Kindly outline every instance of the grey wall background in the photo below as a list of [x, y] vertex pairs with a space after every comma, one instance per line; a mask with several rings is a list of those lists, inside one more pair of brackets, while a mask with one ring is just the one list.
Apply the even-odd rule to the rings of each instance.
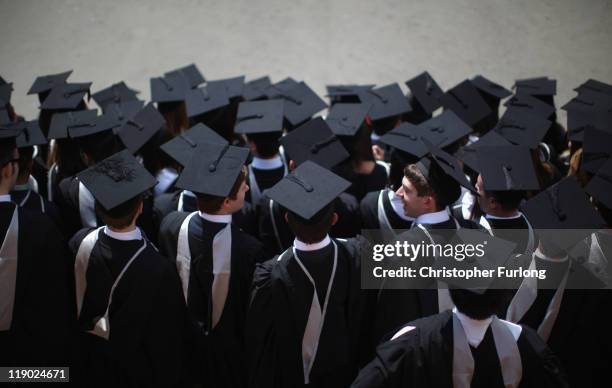
[[196, 62], [208, 80], [245, 74], [249, 80], [266, 74], [276, 81], [289, 75], [304, 80], [323, 96], [327, 83], [400, 83], [405, 90], [404, 81], [427, 68], [444, 90], [473, 75], [480, 73], [509, 87], [516, 78], [547, 75], [558, 79], [557, 107], [575, 95], [571, 90], [590, 77], [612, 84], [612, 2], [608, 0], [515, 0], [334, 0], [238, 0], [234, 1], [56, 0], [0, 0], [0, 75], [14, 83], [13, 105], [29, 119], [36, 115], [38, 107], [37, 97], [25, 95], [35, 76], [74, 69], [71, 81], [93, 81], [92, 91], [96, 91], [120, 80], [141, 91], [144, 98], [149, 99], [149, 78], [185, 64]]

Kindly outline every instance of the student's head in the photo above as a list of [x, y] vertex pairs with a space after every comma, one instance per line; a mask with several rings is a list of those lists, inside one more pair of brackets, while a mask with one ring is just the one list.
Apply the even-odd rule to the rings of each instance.
[[0, 141], [0, 194], [6, 194], [12, 190], [16, 183], [19, 172], [19, 158], [20, 156], [18, 148], [16, 147], [14, 139], [9, 140], [4, 140]]
[[247, 142], [252, 154], [258, 157], [266, 159], [272, 158], [278, 154], [280, 144], [279, 140], [280, 134], [279, 132], [271, 132], [267, 133], [250, 134], [246, 135]]
[[418, 162], [417, 158], [412, 156], [407, 153], [400, 151], [396, 149], [391, 150], [390, 163], [389, 184], [391, 189], [397, 191], [401, 187], [404, 176], [404, 170], [407, 165]]
[[318, 212], [308, 220], [288, 210], [285, 214], [285, 218], [290, 228], [298, 240], [308, 244], [316, 243], [324, 239], [333, 225], [338, 221], [338, 215], [334, 210], [334, 203], [332, 202]]
[[104, 209], [98, 201], [95, 202], [95, 210], [103, 222], [111, 228], [119, 229], [123, 229], [133, 225], [138, 217], [142, 213], [143, 207], [143, 195], [141, 194], [109, 210]]
[[245, 193], [250, 189], [246, 181], [246, 167], [243, 167], [240, 173], [235, 181], [229, 194], [227, 197], [223, 197], [205, 194], [196, 193], [198, 204], [198, 209], [204, 213], [213, 214], [232, 214], [241, 210], [244, 204]]
[[488, 289], [482, 293], [478, 293], [463, 289], [449, 288], [450, 296], [458, 311], [473, 319], [480, 320], [486, 319], [493, 315], [499, 314], [506, 303], [509, 296], [509, 290], [499, 289]]
[[429, 179], [427, 179], [416, 164], [410, 164], [405, 167], [402, 183], [396, 193], [403, 201], [405, 215], [415, 218], [424, 214], [440, 211], [450, 204], [448, 199], [438, 194], [445, 191], [448, 191], [449, 187], [442, 187], [443, 184], [449, 185], [453, 185], [453, 190], [458, 192], [456, 197], [458, 197], [460, 190], [457, 184], [446, 179], [441, 178], [443, 171], [436, 165], [432, 163], [429, 170]]
[[478, 195], [478, 201], [480, 209], [484, 212], [493, 215], [500, 215], [504, 213], [514, 212], [518, 210], [519, 206], [525, 195], [524, 191], [485, 191], [482, 175], [478, 175], [476, 183], [476, 187]]
[[381, 136], [392, 130], [394, 128], [400, 123], [401, 116], [393, 116], [373, 121], [369, 120], [373, 131], [376, 135]]
[[19, 149], [19, 172], [17, 180], [17, 183], [20, 184], [26, 183], [31, 173], [33, 162], [32, 158], [34, 150], [34, 147], [23, 147]]
[[181, 101], [182, 102], [170, 102], [158, 103], [158, 110], [164, 116], [166, 124], [165, 130], [172, 136], [180, 134], [189, 127], [185, 102]]
[[77, 139], [79, 147], [81, 151], [81, 157], [85, 166], [92, 166], [119, 151], [119, 144], [117, 141], [116, 136], [110, 131], [99, 133], [83, 137]]

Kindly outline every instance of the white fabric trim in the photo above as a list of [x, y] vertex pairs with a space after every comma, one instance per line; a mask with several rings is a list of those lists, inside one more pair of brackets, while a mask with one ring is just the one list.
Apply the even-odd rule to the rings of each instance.
[[11, 195], [9, 194], [3, 194], [5, 195], [0, 195], [0, 202], [11, 202]]
[[95, 200], [92, 194], [85, 186], [82, 182], [79, 182], [78, 193], [79, 211], [81, 222], [83, 227], [97, 227], [97, 220], [95, 210]]
[[154, 192], [155, 196], [157, 196], [165, 192], [176, 180], [178, 176], [177, 171], [172, 168], [166, 167], [158, 172], [156, 178], [158, 182], [154, 188]]
[[415, 329], [417, 327], [413, 326], [406, 326], [395, 333], [391, 339], [392, 340], [394, 340], [407, 333]]
[[490, 219], [507, 220], [508, 219], [517, 219], [523, 216], [522, 215], [520, 212], [516, 211], [515, 215], [509, 216], [495, 216], [487, 213], [485, 214], [485, 218]]
[[447, 209], [436, 212], [429, 213], [423, 214], [417, 217], [414, 224], [436, 224], [444, 222], [450, 219]]
[[380, 138], [380, 136], [379, 136], [373, 132], [372, 132], [370, 136], [371, 140], [375, 142], [379, 140]]
[[269, 159], [265, 159], [257, 157], [253, 157], [251, 164], [252, 168], [263, 170], [270, 170], [280, 168], [284, 166], [283, 162], [279, 154], [274, 157]]
[[534, 255], [538, 258], [545, 261], [559, 263], [565, 262], [568, 260], [568, 256], [566, 254], [564, 257], [560, 258], [554, 258], [546, 255], [542, 252], [540, 251], [539, 247], [535, 250]]
[[224, 214], [218, 215], [210, 214], [200, 211], [198, 213], [201, 218], [210, 222], [219, 223], [231, 223], [232, 221], [232, 215], [230, 214]]
[[108, 236], [114, 239], [123, 241], [136, 240], [142, 240], [142, 233], [138, 227], [136, 227], [132, 230], [127, 232], [118, 232], [112, 231], [108, 226], [104, 226], [104, 233]]
[[310, 244], [305, 243], [295, 238], [293, 244], [294, 248], [300, 251], [313, 251], [321, 249], [325, 247], [331, 243], [331, 240], [328, 234], [323, 240], [322, 240], [316, 243]]

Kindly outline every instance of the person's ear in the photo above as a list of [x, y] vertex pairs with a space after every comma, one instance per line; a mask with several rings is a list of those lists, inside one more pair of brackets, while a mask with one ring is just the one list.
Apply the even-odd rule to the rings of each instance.
[[331, 226], [333, 226], [338, 222], [339, 218], [338, 212], [337, 214], [335, 211], [332, 215], [331, 222]]
[[144, 200], [141, 200], [139, 204], [139, 205], [138, 209], [137, 214], [140, 215], [143, 213], [144, 205]]
[[284, 215], [284, 219], [288, 224], [288, 212], [285, 212]]
[[256, 155], [257, 153], [257, 148], [255, 142], [249, 141], [245, 135], [244, 139], [246, 143], [247, 144], [248, 144], [251, 154]]
[[289, 160], [289, 170], [291, 171], [295, 170], [296, 166], [296, 164], [294, 160]]
[[1, 175], [2, 179], [7, 179], [11, 178], [13, 174], [13, 170], [12, 163], [10, 162], [1, 167]]

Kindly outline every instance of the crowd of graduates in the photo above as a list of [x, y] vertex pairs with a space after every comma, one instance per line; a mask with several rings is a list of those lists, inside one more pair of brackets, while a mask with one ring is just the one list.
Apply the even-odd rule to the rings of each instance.
[[[612, 85], [590, 79], [575, 88], [577, 95], [560, 108], [567, 112], [567, 123], [560, 123], [555, 102], [556, 80], [546, 77], [517, 80], [510, 90], [479, 75], [444, 91], [427, 71], [405, 82], [408, 94], [398, 85], [328, 85], [326, 102], [304, 82], [288, 78], [274, 83], [267, 77], [246, 81], [244, 76], [210, 81], [192, 64], [150, 79], [150, 101], [121, 81], [91, 94], [92, 82], [72, 83], [71, 71], [37, 77], [28, 92], [41, 103], [38, 117], [24, 118], [11, 103], [12, 83], [0, 78], [0, 366], [70, 366], [70, 381], [75, 386], [293, 387], [604, 386], [612, 360], [612, 333], [605, 318], [611, 308], [609, 266], [612, 248]], [[499, 263], [523, 263], [526, 268], [547, 270], [546, 281], [520, 279], [508, 290], [490, 283], [478, 290], [434, 283], [402, 290], [384, 283], [377, 289], [362, 288], [362, 259], [369, 243], [361, 234], [363, 230], [378, 230], [399, 240], [442, 242], [445, 231], [465, 231], [464, 238], [486, 238]]]

